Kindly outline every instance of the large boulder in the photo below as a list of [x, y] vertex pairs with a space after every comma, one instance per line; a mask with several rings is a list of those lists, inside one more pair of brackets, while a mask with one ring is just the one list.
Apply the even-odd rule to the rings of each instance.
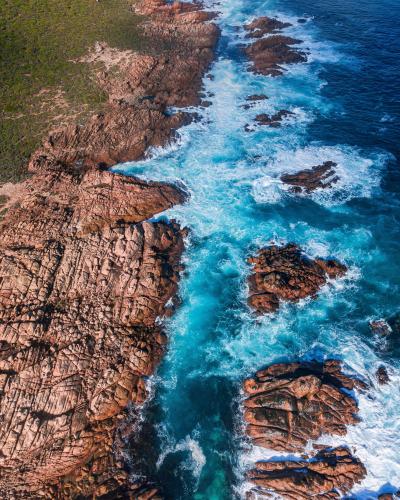
[[261, 249], [256, 256], [249, 258], [249, 263], [253, 264], [253, 271], [249, 278], [249, 295], [248, 304], [260, 314], [277, 311], [281, 301], [296, 302], [307, 297], [315, 297], [320, 288], [326, 284], [329, 278], [336, 278], [344, 275], [347, 269], [344, 265], [333, 259], [326, 260], [321, 258], [311, 259], [304, 255], [299, 247], [294, 244], [288, 244], [284, 246], [272, 245]]
[[347, 392], [357, 387], [363, 388], [364, 384], [360, 381], [342, 374], [340, 361], [329, 360], [322, 363], [318, 362], [275, 364], [257, 372], [254, 378], [246, 379], [243, 386], [246, 397], [244, 404], [244, 418], [247, 423], [247, 433], [254, 445], [281, 451], [299, 452], [303, 451], [309, 440], [315, 440], [323, 434], [346, 435], [346, 426], [358, 422], [357, 414], [358, 410], [357, 403]]
[[292, 461], [280, 460], [265, 462], [257, 462], [254, 469], [248, 471], [248, 479], [259, 487], [249, 492], [248, 500], [262, 496], [262, 492], [278, 494], [280, 498], [296, 500], [307, 500], [314, 497], [320, 500], [337, 499], [342, 498], [342, 494], [346, 493], [352, 489], [354, 485], [361, 481], [366, 476], [366, 470], [362, 463], [350, 453], [348, 449], [343, 447], [332, 449], [323, 449], [310, 459], [296, 460]]

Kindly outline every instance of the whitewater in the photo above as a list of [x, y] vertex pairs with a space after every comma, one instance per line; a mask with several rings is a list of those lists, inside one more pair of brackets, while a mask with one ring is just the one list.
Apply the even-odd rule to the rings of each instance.
[[[247, 486], [243, 473], [256, 460], [280, 454], [252, 446], [244, 436], [240, 405], [242, 380], [269, 363], [302, 359], [338, 358], [344, 361], [345, 371], [371, 384], [371, 390], [358, 396], [361, 422], [348, 430], [346, 437], [321, 437], [320, 443], [347, 444], [367, 467], [368, 475], [353, 491], [356, 498], [375, 498], [378, 492], [394, 491], [400, 480], [400, 363], [369, 333], [368, 320], [380, 318], [395, 310], [399, 284], [392, 275], [400, 275], [394, 248], [395, 232], [393, 210], [400, 210], [398, 198], [383, 193], [382, 179], [391, 155], [384, 150], [348, 144], [345, 136], [334, 142], [314, 138], [309, 129], [319, 116], [338, 115], [335, 99], [326, 96], [323, 70], [333, 65], [345, 69], [358, 62], [339, 45], [325, 42], [311, 18], [298, 22], [301, 13], [280, 11], [272, 1], [221, 0], [217, 5], [205, 4], [221, 13], [216, 21], [222, 32], [215, 62], [204, 82], [204, 95], [210, 106], [196, 110], [201, 118], [179, 130], [179, 139], [166, 148], [151, 151], [145, 160], [116, 166], [114, 171], [146, 179], [177, 183], [189, 193], [189, 200], [158, 217], [173, 219], [189, 229], [179, 293], [182, 301], [174, 316], [164, 322], [169, 338], [168, 350], [156, 375], [149, 382], [152, 393], [143, 417], [155, 430], [143, 446], [153, 477], [163, 485], [167, 499], [213, 499], [244, 498]], [[277, 314], [256, 319], [246, 304], [249, 255], [270, 242], [296, 242], [312, 257], [336, 257], [350, 268], [345, 277], [327, 284], [316, 299], [283, 306]], [[284, 33], [304, 41], [300, 48], [308, 52], [308, 63], [289, 66], [283, 77], [269, 78], [250, 73], [240, 47], [245, 41], [243, 25], [263, 14], [293, 23]], [[295, 197], [279, 181], [280, 174], [319, 165], [325, 161], [336, 161], [340, 180], [330, 191]], [[279, 128], [257, 127], [251, 132], [244, 131], [258, 113], [273, 114], [282, 109], [294, 112]], [[390, 383], [379, 387], [373, 373], [383, 364], [390, 374]], [[269, 97], [245, 109], [247, 95], [264, 94]], [[384, 204], [384, 212], [374, 213], [377, 201]]]

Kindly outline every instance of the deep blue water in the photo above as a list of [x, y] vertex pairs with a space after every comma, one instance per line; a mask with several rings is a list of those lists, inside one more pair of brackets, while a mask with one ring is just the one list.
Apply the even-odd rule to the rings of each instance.
[[[263, 365], [283, 360], [332, 356], [342, 359], [348, 371], [373, 382], [370, 393], [359, 397], [361, 424], [350, 428], [345, 438], [325, 438], [324, 442], [349, 445], [368, 468], [367, 478], [353, 490], [356, 498], [376, 498], [376, 493], [400, 487], [400, 338], [383, 345], [370, 333], [367, 321], [392, 315], [400, 306], [400, 180], [397, 160], [400, 131], [400, 3], [390, 0], [375, 2], [368, 0], [269, 0], [222, 0], [217, 6], [222, 36], [211, 78], [204, 80], [212, 105], [203, 112], [203, 120], [181, 129], [181, 140], [167, 149], [155, 151], [148, 160], [116, 167], [118, 171], [151, 179], [183, 182], [192, 195], [189, 202], [162, 215], [175, 219], [192, 230], [184, 259], [186, 267], [181, 284], [182, 305], [166, 326], [170, 340], [169, 350], [156, 376], [148, 382], [154, 395], [145, 408], [145, 423], [135, 442], [130, 443], [132, 456], [139, 445], [145, 464], [133, 463], [136, 470], [146, 472], [162, 485], [167, 499], [221, 500], [241, 497], [247, 488], [243, 472], [257, 458], [270, 456], [266, 450], [253, 448], [243, 436], [240, 414], [241, 381]], [[299, 243], [311, 256], [336, 256], [351, 268], [346, 277], [327, 286], [316, 300], [283, 307], [275, 316], [255, 319], [246, 306], [247, 257], [253, 250], [271, 241]], [[273, 79], [250, 74], [238, 46], [242, 41], [244, 23], [259, 15], [275, 15], [294, 23], [286, 32], [303, 40], [310, 53], [308, 63], [290, 67], [284, 77]], [[336, 161], [341, 179], [333, 191], [313, 194], [310, 198], [289, 196], [278, 180], [281, 173], [317, 165], [326, 160]], [[279, 129], [262, 128], [252, 133], [244, 133], [244, 125], [260, 112], [271, 113], [283, 108], [295, 111], [295, 117]], [[241, 107], [247, 95], [264, 92], [270, 98], [247, 111]], [[373, 375], [380, 364], [387, 366], [392, 382], [386, 386], [377, 386]], [[307, 23], [296, 22], [305, 16]]]

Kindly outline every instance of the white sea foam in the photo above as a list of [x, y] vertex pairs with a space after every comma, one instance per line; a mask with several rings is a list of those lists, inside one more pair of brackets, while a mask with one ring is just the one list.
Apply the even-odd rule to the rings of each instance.
[[371, 154], [368, 159], [361, 155], [355, 148], [343, 145], [335, 146], [313, 145], [292, 151], [287, 149], [280, 150], [274, 159], [265, 168], [265, 172], [269, 174], [253, 182], [253, 196], [258, 203], [272, 203], [283, 202], [287, 196], [294, 196], [290, 191], [290, 187], [280, 180], [281, 175], [285, 173], [293, 173], [319, 165], [330, 160], [338, 165], [334, 167], [338, 180], [332, 187], [324, 189], [318, 189], [310, 194], [294, 195], [304, 197], [309, 197], [318, 203], [328, 206], [345, 203], [353, 198], [367, 198], [377, 194], [380, 186], [381, 170], [389, 156], [381, 153]]

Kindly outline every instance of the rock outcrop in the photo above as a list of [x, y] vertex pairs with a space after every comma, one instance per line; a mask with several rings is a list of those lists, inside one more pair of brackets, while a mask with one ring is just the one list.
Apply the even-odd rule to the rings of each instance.
[[247, 424], [246, 432], [253, 444], [277, 451], [302, 454], [298, 460], [273, 460], [256, 463], [253, 469], [248, 472], [247, 479], [258, 487], [248, 492], [248, 500], [263, 497], [270, 497], [277, 494], [286, 499], [306, 499], [312, 496], [323, 499], [341, 498], [339, 492], [344, 493], [348, 491], [366, 475], [365, 468], [357, 458], [353, 457], [346, 448], [323, 448], [311, 457], [304, 455], [308, 443], [319, 438], [322, 434], [341, 435], [346, 434], [346, 426], [358, 422], [357, 414], [358, 410], [357, 403], [348, 393], [355, 388], [365, 389], [366, 385], [359, 380], [349, 377], [342, 372], [340, 362], [335, 360], [327, 360], [323, 362], [302, 362], [272, 365], [265, 369], [257, 372], [254, 378], [247, 379], [244, 383], [244, 418]]
[[293, 243], [282, 246], [272, 245], [261, 249], [255, 257], [249, 258], [249, 263], [253, 264], [253, 271], [249, 278], [249, 296], [248, 303], [256, 312], [262, 314], [276, 311], [279, 307], [281, 301], [295, 302], [307, 297], [315, 297], [320, 288], [327, 283], [328, 278], [336, 278], [344, 275], [347, 269], [344, 265], [335, 260], [317, 258], [313, 260], [304, 255], [299, 247]]
[[294, 174], [285, 174], [280, 177], [282, 182], [291, 186], [290, 190], [294, 193], [309, 193], [319, 189], [326, 189], [332, 187], [340, 178], [336, 175], [335, 168], [337, 164], [331, 161], [327, 161], [322, 164], [308, 169], [302, 170]]
[[361, 382], [346, 376], [341, 371], [341, 363], [335, 360], [323, 362], [276, 364], [257, 372], [254, 378], [247, 379], [244, 383], [244, 391], [247, 397], [244, 402], [244, 417], [247, 424], [247, 433], [254, 444], [275, 450], [297, 452], [302, 451], [309, 440], [315, 440], [324, 433], [342, 435], [346, 434], [346, 425], [358, 423], [357, 415], [358, 409], [355, 400], [344, 392], [364, 385]]
[[218, 30], [209, 20], [212, 16], [200, 10], [197, 4], [150, 0], [136, 4], [141, 14], [150, 16], [144, 23], [144, 32], [159, 48], [157, 56], [118, 52], [98, 43], [93, 61], [104, 65], [97, 78], [109, 96], [109, 104], [104, 113], [93, 116], [87, 123], [54, 131], [32, 157], [29, 166], [32, 177], [19, 186], [18, 201], [12, 204], [0, 224], [0, 496], [6, 500], [25, 498], [115, 498], [160, 499], [158, 488], [144, 482], [130, 483], [117, 442], [117, 429], [128, 403], [141, 404], [146, 397], [145, 378], [152, 374], [165, 348], [166, 339], [157, 319], [168, 313], [168, 308], [177, 291], [185, 231], [175, 223], [152, 219], [159, 213], [185, 200], [185, 194], [174, 186], [111, 174], [105, 168], [117, 162], [141, 158], [148, 147], [165, 144], [187, 117], [183, 113], [170, 114], [166, 107], [198, 104], [202, 77], [212, 58]]
[[119, 162], [141, 159], [149, 146], [163, 146], [174, 137], [174, 131], [190, 119], [186, 113], [169, 114], [167, 107], [172, 106], [180, 107], [200, 104], [199, 92], [204, 74], [213, 58], [213, 50], [219, 34], [218, 26], [208, 22], [214, 15], [200, 10], [197, 4], [176, 2], [168, 5], [164, 0], [138, 1], [136, 7], [137, 12], [151, 17], [143, 26], [144, 34], [157, 49], [157, 55], [133, 53], [125, 53], [123, 57], [103, 44], [97, 44], [87, 60], [103, 65], [105, 69], [98, 72], [97, 79], [109, 97], [109, 105], [106, 112], [95, 115], [83, 125], [72, 125], [52, 132], [39, 151], [34, 154], [30, 163], [30, 169], [36, 172], [43, 156], [53, 158], [66, 163], [79, 162], [90, 166], [98, 164], [109, 166]]
[[[357, 458], [352, 456], [348, 449], [343, 447], [332, 449], [324, 449], [308, 460], [257, 462], [254, 469], [248, 472], [248, 479], [261, 488], [261, 492], [278, 494], [281, 498], [295, 500], [303, 499], [308, 500], [311, 496], [322, 500], [339, 499], [366, 476], [366, 469]], [[257, 489], [253, 489], [248, 496], [248, 500], [257, 498]]]
[[252, 63], [249, 69], [255, 73], [270, 76], [278, 76], [284, 73], [283, 65], [304, 62], [307, 60], [306, 54], [294, 46], [299, 45], [301, 41], [288, 36], [276, 33], [289, 26], [289, 23], [284, 23], [276, 19], [272, 19], [267, 17], [262, 17], [245, 26], [245, 28], [248, 32], [247, 37], [257, 39], [245, 47], [245, 53]]
[[[26, 195], [17, 207], [11, 208], [0, 227], [0, 332], [1, 350], [0, 363], [1, 399], [0, 466], [1, 470], [0, 489], [2, 498], [26, 498], [29, 492], [52, 496], [45, 486], [68, 474], [81, 473], [80, 466], [91, 461], [92, 481], [82, 479], [82, 495], [98, 494], [105, 489], [104, 477], [117, 467], [110, 453], [113, 445], [113, 433], [121, 413], [130, 401], [142, 403], [146, 395], [144, 378], [152, 373], [163, 351], [165, 338], [155, 320], [164, 314], [167, 302], [176, 294], [184, 235], [176, 223], [146, 222], [149, 217], [184, 200], [184, 194], [174, 187], [157, 183], [148, 183], [98, 170], [85, 171], [55, 164], [52, 169], [35, 176], [25, 183]], [[112, 472], [110, 477], [113, 488], [125, 474]], [[93, 479], [102, 476], [99, 484]], [[64, 492], [60, 498], [70, 498]]]

